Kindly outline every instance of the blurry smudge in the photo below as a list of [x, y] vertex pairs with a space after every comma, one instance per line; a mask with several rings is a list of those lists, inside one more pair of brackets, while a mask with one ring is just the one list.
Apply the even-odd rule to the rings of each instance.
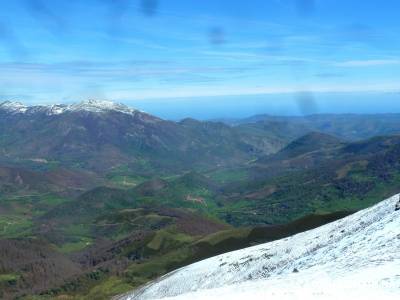
[[280, 38], [270, 38], [265, 48], [265, 51], [269, 54], [278, 54], [284, 51], [284, 43], [282, 39]]
[[14, 33], [12, 29], [4, 24], [0, 23], [0, 44], [2, 44], [3, 45], [5, 49], [7, 49], [11, 56], [12, 56], [16, 59], [25, 58], [28, 54], [27, 50], [19, 40]]
[[306, 17], [311, 15], [314, 13], [316, 6], [315, 0], [295, 0], [296, 9], [298, 14], [301, 16]]
[[300, 92], [295, 95], [295, 100], [298, 106], [300, 113], [305, 116], [318, 113], [318, 106], [313, 93], [308, 91], [303, 91], [305, 92]]
[[346, 26], [340, 30], [340, 31], [342, 38], [348, 41], [365, 42], [369, 42], [375, 39], [377, 36], [374, 30], [369, 26], [364, 24], [356, 23], [355, 24], [351, 24]]
[[360, 44], [376, 47], [378, 48], [385, 47], [382, 41], [382, 33], [377, 31], [372, 27], [366, 24], [356, 23], [348, 24], [343, 26], [339, 26], [332, 28], [330, 32], [324, 37], [324, 44], [331, 46], [328, 48], [333, 50], [331, 51], [338, 51], [349, 45]]
[[109, 32], [111, 35], [116, 34], [121, 30], [121, 22], [124, 15], [128, 10], [129, 8], [129, 0], [110, 0], [105, 2], [109, 5], [108, 11], [109, 9], [108, 17], [109, 21]]
[[219, 27], [214, 27], [210, 29], [209, 34], [209, 40], [211, 44], [218, 45], [224, 44], [226, 41], [226, 37], [223, 28]]
[[159, 3], [159, 0], [141, 0], [141, 10], [144, 15], [148, 17], [152, 17], [152, 16], [156, 15]]
[[55, 14], [44, 4], [42, 0], [25, 0], [26, 7], [30, 13], [38, 22], [42, 23], [44, 27], [55, 34], [58, 34], [66, 29], [66, 25], [64, 19], [59, 16]]

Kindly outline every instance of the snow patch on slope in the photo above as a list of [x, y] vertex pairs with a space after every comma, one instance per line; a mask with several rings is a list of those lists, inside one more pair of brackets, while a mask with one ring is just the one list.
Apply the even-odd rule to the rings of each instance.
[[395, 209], [399, 199], [399, 194], [370, 208], [343, 219], [310, 231], [277, 241], [217, 256], [180, 269], [169, 274], [135, 292], [118, 298], [122, 300], [147, 299], [241, 299], [292, 299], [298, 298], [319, 299], [376, 299], [380, 297], [384, 299], [397, 299], [400, 294], [400, 211]]

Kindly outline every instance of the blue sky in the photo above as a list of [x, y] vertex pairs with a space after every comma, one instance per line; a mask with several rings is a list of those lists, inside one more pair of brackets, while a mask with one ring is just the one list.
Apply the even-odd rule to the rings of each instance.
[[[220, 101], [219, 107], [222, 113], [230, 101], [242, 101], [240, 108], [248, 101], [281, 101], [291, 99], [295, 101], [304, 94], [313, 95], [309, 100], [318, 102], [323, 94], [341, 95], [321, 98], [335, 99], [326, 111], [340, 111], [354, 94], [389, 98], [398, 101], [400, 72], [400, 21], [398, 17], [400, 1], [392, 0], [254, 0], [248, 1], [230, 0], [14, 0], [3, 1], [0, 15], [0, 99], [17, 99], [29, 103], [73, 102], [88, 98], [104, 98], [149, 108], [172, 102], [178, 110], [181, 103], [194, 103], [195, 107]], [[356, 97], [361, 105], [351, 105], [350, 111], [366, 111], [367, 102], [363, 103], [361, 97]], [[243, 110], [238, 108], [236, 114]]]

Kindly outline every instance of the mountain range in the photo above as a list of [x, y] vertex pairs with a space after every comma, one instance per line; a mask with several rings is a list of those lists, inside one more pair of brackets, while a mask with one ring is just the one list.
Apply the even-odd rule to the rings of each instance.
[[13, 101], [0, 104], [0, 293], [3, 299], [52, 299], [58, 297], [69, 299], [106, 299], [136, 288], [173, 270], [212, 256], [283, 238], [329, 223], [371, 206], [400, 191], [400, 115], [321, 115], [301, 117], [281, 117], [261, 116], [241, 121], [229, 122], [201, 121], [188, 118], [177, 122], [162, 119], [129, 107], [111, 102], [91, 100], [69, 105], [27, 106]]
[[321, 132], [348, 141], [366, 139], [374, 136], [397, 134], [400, 130], [400, 115], [320, 115], [301, 117], [283, 117], [259, 116], [242, 120], [233, 126], [218, 122], [199, 121], [192, 119], [185, 119], [179, 122], [167, 121], [124, 105], [106, 101], [89, 100], [77, 104], [65, 105], [26, 106], [17, 102], [5, 102], [0, 105], [0, 162], [9, 162], [34, 165], [40, 168], [48, 168], [55, 165], [105, 172], [120, 166], [144, 172], [161, 171], [168, 172], [190, 170], [194, 167], [203, 169], [215, 166], [237, 165], [278, 151], [292, 141], [312, 132]]
[[284, 140], [277, 138], [272, 139], [266, 134], [243, 134], [240, 128], [234, 128], [222, 123], [204, 122], [188, 119], [178, 122], [167, 121], [123, 105], [104, 101], [88, 101], [77, 104], [27, 107], [19, 103], [6, 102], [0, 105], [0, 161], [35, 164], [41, 167], [57, 165], [105, 172], [122, 165], [132, 169], [140, 169], [144, 172], [150, 172], [155, 169], [168, 172], [188, 169], [194, 166], [201, 168], [219, 165], [226, 165], [247, 160], [251, 157], [271, 153], [283, 145]]
[[400, 123], [400, 114], [396, 113], [388, 113], [384, 114], [321, 114], [301, 116], [286, 116], [258, 115], [236, 120], [219, 120], [222, 122], [235, 126], [246, 124], [253, 128], [277, 127], [279, 131], [284, 132], [288, 130], [296, 132], [301, 132], [301, 135], [311, 131], [321, 132], [332, 135], [345, 140], [351, 141], [365, 139], [381, 135], [390, 135], [399, 133]]

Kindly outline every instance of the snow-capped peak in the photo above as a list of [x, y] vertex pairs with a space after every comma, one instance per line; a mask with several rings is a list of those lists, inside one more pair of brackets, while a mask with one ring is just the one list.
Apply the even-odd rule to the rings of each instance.
[[117, 103], [111, 101], [97, 100], [87, 100], [79, 103], [69, 104], [70, 105], [63, 104], [45, 105], [27, 106], [19, 102], [15, 102], [7, 101], [0, 104], [0, 110], [7, 111], [5, 112], [15, 114], [19, 113], [25, 114], [44, 113], [47, 115], [57, 115], [69, 112], [81, 112], [79, 111], [98, 113], [103, 113], [113, 111], [122, 113], [127, 114], [133, 114], [138, 111], [123, 104]]
[[310, 231], [304, 232], [288, 238], [220, 255], [185, 267], [166, 275], [133, 293], [115, 298], [121, 300], [142, 300], [167, 298], [173, 300], [193, 299], [191, 300], [250, 299], [258, 300], [266, 299], [399, 299], [400, 291], [400, 216], [399, 194], [372, 207], [345, 218]]
[[28, 107], [23, 104], [19, 102], [6, 101], [0, 104], [0, 110], [4, 110], [10, 113], [24, 113], [27, 111]]
[[78, 103], [70, 105], [68, 106], [68, 110], [73, 111], [81, 111], [98, 112], [113, 111], [117, 111], [122, 113], [131, 114], [137, 111], [137, 110], [131, 108], [123, 104], [117, 103], [111, 101], [101, 100], [89, 100]]

